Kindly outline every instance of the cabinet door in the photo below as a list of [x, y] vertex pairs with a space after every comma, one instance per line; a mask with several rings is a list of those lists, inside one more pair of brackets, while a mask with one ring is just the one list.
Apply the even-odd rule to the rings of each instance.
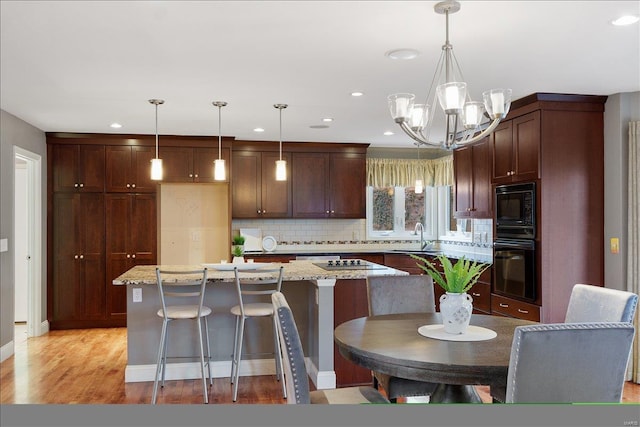
[[84, 319], [104, 319], [106, 311], [106, 291], [104, 286], [105, 268], [105, 207], [103, 194], [82, 194], [80, 207], [79, 235], [81, 247], [82, 269], [81, 280], [84, 291]]
[[539, 161], [540, 139], [540, 112], [536, 111], [523, 116], [513, 119], [513, 149], [514, 163], [512, 179], [515, 182], [535, 180], [539, 178]]
[[55, 145], [53, 149], [53, 186], [55, 192], [68, 191], [99, 192], [103, 192], [105, 188], [105, 151], [104, 146], [84, 145], [77, 145]]
[[232, 157], [232, 218], [255, 218], [259, 217], [261, 190], [259, 185], [261, 174], [261, 156], [259, 152], [233, 152]]
[[282, 158], [287, 161], [288, 173], [287, 181], [275, 181], [275, 172], [276, 162], [279, 158], [279, 153], [263, 152], [261, 155], [261, 178], [260, 217], [265, 218], [284, 218], [291, 217], [291, 196], [292, 180], [290, 171], [291, 169], [291, 156], [287, 153], [282, 153]]
[[193, 161], [193, 148], [189, 147], [160, 147], [159, 156], [163, 161], [163, 182], [194, 182]]
[[492, 181], [499, 184], [504, 183], [510, 183], [513, 169], [512, 164], [513, 155], [512, 148], [513, 133], [512, 132], [512, 121], [506, 121], [499, 124], [490, 136], [493, 168]]
[[470, 216], [472, 205], [473, 180], [472, 161], [473, 150], [471, 146], [467, 146], [455, 150], [453, 154], [455, 187], [455, 218], [465, 218]]
[[131, 148], [131, 166], [132, 186], [130, 191], [141, 192], [151, 192], [155, 193], [157, 190], [157, 182], [151, 179], [151, 161], [155, 156], [155, 147], [147, 146], [135, 146]]
[[330, 155], [321, 153], [293, 153], [293, 161], [291, 177], [292, 183], [293, 218], [324, 218], [329, 216], [329, 194], [328, 179], [330, 167]]
[[330, 184], [330, 216], [336, 218], [366, 218], [366, 197], [365, 193], [366, 183], [366, 157], [360, 154], [340, 153], [332, 153], [330, 157], [331, 161], [330, 166], [329, 178]]
[[127, 146], [105, 146], [106, 176], [106, 192], [126, 192], [131, 191], [132, 176], [131, 163], [131, 147]]
[[472, 146], [472, 163], [473, 185], [473, 191], [471, 217], [478, 218], [492, 218], [492, 203], [491, 168], [490, 150], [488, 138], [486, 138]]

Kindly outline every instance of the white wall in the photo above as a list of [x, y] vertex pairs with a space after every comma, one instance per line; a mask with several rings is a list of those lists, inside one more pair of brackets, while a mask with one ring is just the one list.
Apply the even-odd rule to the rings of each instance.
[[[627, 261], [627, 235], [628, 223], [627, 218], [628, 200], [628, 123], [632, 120], [640, 120], [640, 92], [634, 92], [610, 95], [605, 105], [604, 123], [605, 149], [605, 192], [604, 196], [605, 210], [604, 236], [605, 240], [605, 287], [616, 289], [626, 289]], [[616, 237], [620, 239], [620, 250], [618, 254], [612, 254], [609, 247], [611, 237]]]
[[41, 185], [42, 190], [41, 211], [42, 240], [41, 244], [42, 252], [39, 257], [42, 261], [41, 265], [42, 277], [42, 303], [41, 321], [46, 321], [46, 238], [47, 204], [46, 137], [44, 132], [3, 110], [0, 110], [0, 238], [9, 238], [8, 252], [0, 252], [0, 349], [13, 340], [14, 330], [14, 250], [13, 246], [14, 232], [14, 159], [13, 147], [17, 146], [41, 156], [42, 162]]

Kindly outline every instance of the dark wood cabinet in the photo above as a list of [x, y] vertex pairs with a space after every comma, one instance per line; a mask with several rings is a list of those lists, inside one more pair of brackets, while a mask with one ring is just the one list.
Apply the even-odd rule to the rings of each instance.
[[508, 317], [512, 317], [539, 322], [540, 320], [540, 306], [509, 298], [495, 294], [491, 294], [491, 312], [494, 314]]
[[541, 132], [540, 111], [535, 111], [509, 120], [501, 122], [490, 137], [493, 168], [492, 175], [492, 182], [496, 184], [502, 184], [537, 180], [539, 176], [539, 157]]
[[105, 269], [105, 242], [104, 195], [97, 193], [84, 193], [78, 194], [62, 192], [55, 194], [53, 199], [52, 278], [52, 308], [51, 329], [59, 329], [84, 327], [87, 320], [103, 320], [105, 312], [105, 289], [104, 285]]
[[150, 179], [151, 160], [155, 157], [155, 148], [148, 146], [105, 146], [106, 162], [106, 192], [155, 192], [157, 188], [157, 182]]
[[460, 148], [454, 151], [455, 199], [455, 218], [492, 218], [491, 160], [490, 155], [489, 137], [472, 145]]
[[[286, 218], [291, 217], [291, 181], [290, 177], [285, 181], [275, 181], [275, 161], [279, 159], [279, 152], [241, 151], [234, 151], [232, 155], [232, 218]], [[287, 161], [288, 169], [291, 165], [291, 157], [289, 153], [283, 153], [283, 160]]]
[[113, 279], [136, 265], [149, 265], [156, 264], [157, 254], [156, 194], [106, 194], [106, 280], [105, 284], [106, 292], [106, 315], [108, 319], [122, 321], [122, 326], [126, 325], [127, 302], [126, 297], [126, 286], [116, 286], [112, 284]]
[[[202, 182], [215, 182], [214, 177], [214, 162], [218, 157], [219, 152], [218, 148], [208, 147], [178, 147], [171, 146], [167, 147], [161, 147], [159, 156], [163, 161], [163, 182], [177, 182], [181, 183]], [[226, 178], [225, 182], [229, 182], [229, 176], [230, 150], [227, 148], [222, 148], [221, 153], [227, 169]]]
[[105, 188], [105, 150], [104, 146], [73, 144], [63, 145], [55, 145], [50, 152], [52, 156], [51, 164], [53, 169], [52, 177], [53, 183], [53, 191], [58, 192], [103, 192]]
[[366, 158], [364, 154], [356, 153], [293, 153], [292, 181], [293, 189], [293, 218], [366, 218], [366, 202], [365, 198], [366, 178]]

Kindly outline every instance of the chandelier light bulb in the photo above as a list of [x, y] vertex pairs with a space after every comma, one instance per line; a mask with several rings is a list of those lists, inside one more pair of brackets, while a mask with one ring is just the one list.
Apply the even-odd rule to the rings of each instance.
[[423, 191], [423, 182], [421, 179], [417, 179], [415, 183], [415, 191], [414, 189], [415, 194], [421, 194]]

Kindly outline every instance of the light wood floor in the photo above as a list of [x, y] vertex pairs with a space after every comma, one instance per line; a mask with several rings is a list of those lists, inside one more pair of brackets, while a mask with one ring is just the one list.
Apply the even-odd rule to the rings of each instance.
[[[40, 337], [21, 339], [17, 335], [15, 354], [0, 364], [0, 404], [58, 404], [69, 403], [92, 404], [148, 404], [152, 393], [153, 382], [124, 383], [124, 373], [127, 360], [126, 347], [126, 328], [100, 329], [53, 331]], [[267, 376], [240, 377], [238, 403], [279, 404], [286, 402], [282, 398], [280, 384], [271, 374]], [[202, 404], [201, 383], [196, 380], [175, 381], [167, 381], [165, 387], [159, 392], [158, 403]], [[229, 377], [214, 379], [214, 385], [209, 388], [209, 403], [232, 403]], [[623, 402], [640, 402], [640, 385], [627, 383], [624, 390]], [[477, 387], [484, 402], [491, 402], [487, 387]]]

